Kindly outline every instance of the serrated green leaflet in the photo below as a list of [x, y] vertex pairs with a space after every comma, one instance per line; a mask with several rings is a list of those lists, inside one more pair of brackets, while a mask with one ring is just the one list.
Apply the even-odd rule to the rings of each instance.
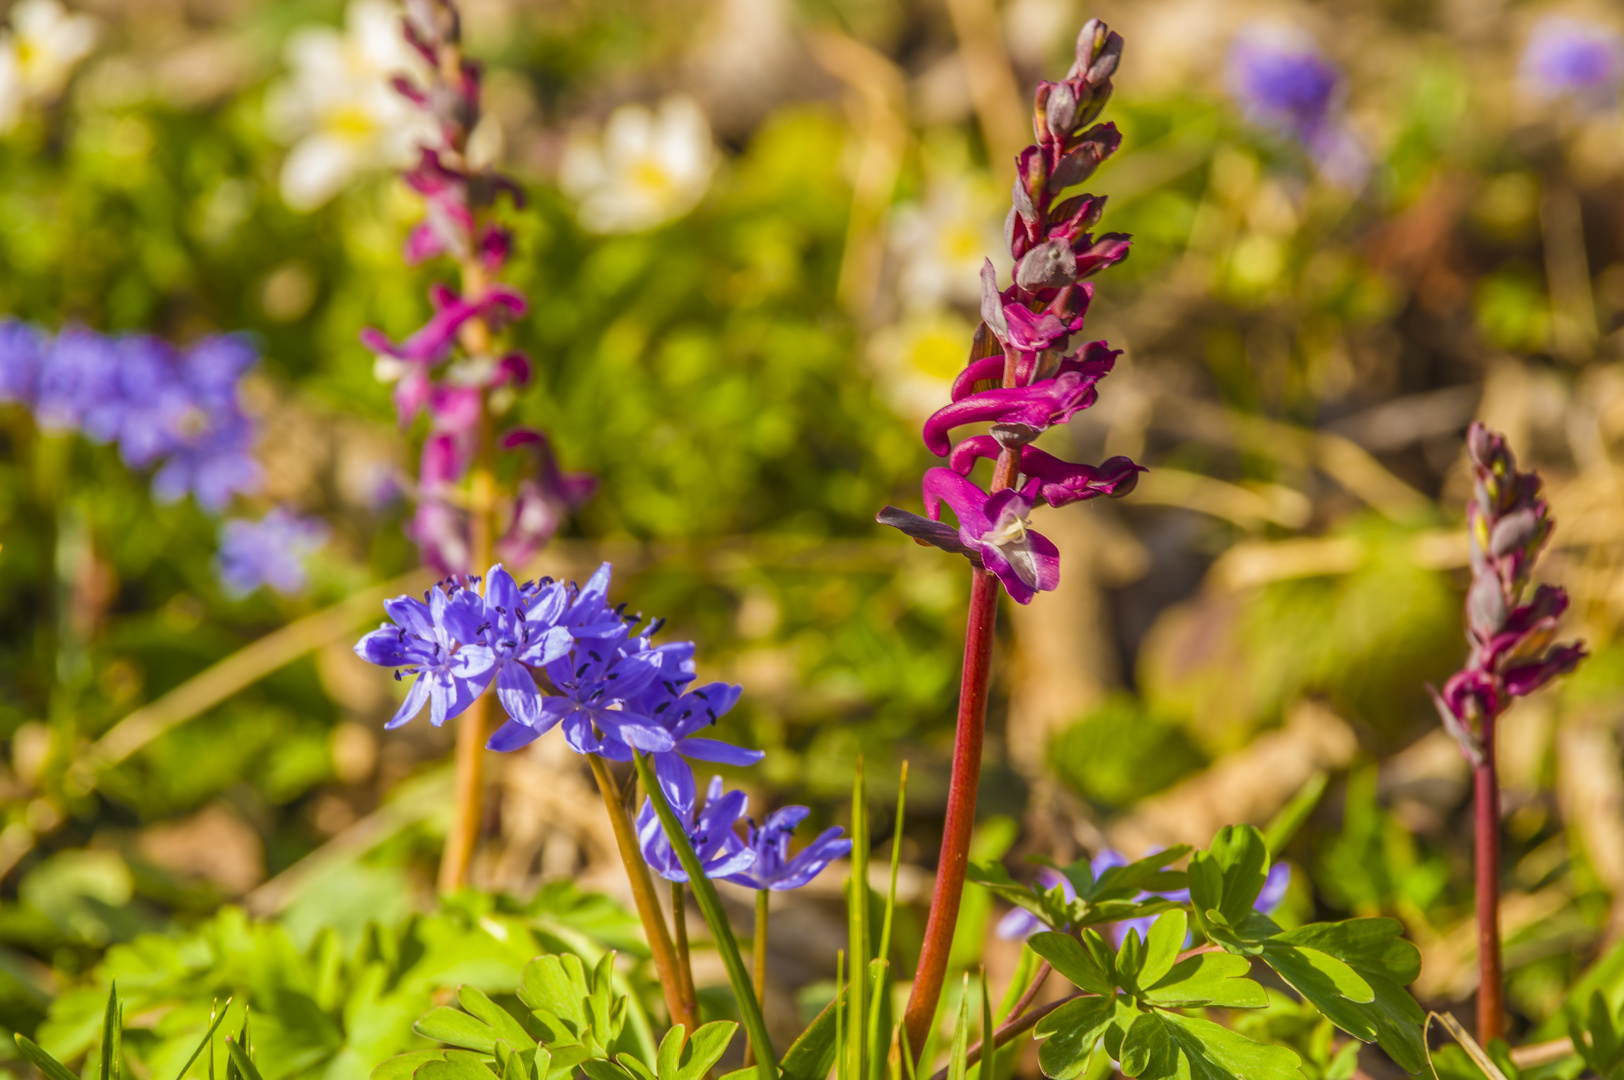
[[1114, 992], [1116, 984], [1113, 977], [1094, 955], [1077, 940], [1063, 933], [1051, 931], [1032, 934], [1027, 943], [1037, 954], [1049, 962], [1053, 969], [1081, 989], [1095, 994], [1108, 995]]
[[1039, 1021], [1034, 1030], [1034, 1036], [1042, 1040], [1039, 1049], [1039, 1063], [1044, 1074], [1054, 1080], [1072, 1080], [1084, 1071], [1095, 1046], [1118, 1013], [1112, 996], [1080, 998], [1062, 1005]]
[[1213, 905], [1233, 927], [1241, 924], [1253, 910], [1253, 906], [1265, 882], [1270, 860], [1267, 847], [1260, 831], [1252, 825], [1225, 826], [1219, 831], [1209, 848], [1209, 856], [1216, 864], [1222, 875], [1222, 892], [1219, 902]]
[[1374, 1040], [1400, 1067], [1411, 1073], [1421, 1073], [1427, 1066], [1421, 1030], [1426, 1015], [1403, 986], [1417, 977], [1420, 969], [1419, 950], [1400, 936], [1403, 926], [1394, 919], [1364, 918], [1326, 924], [1314, 924], [1277, 935], [1270, 943], [1310, 948], [1339, 960], [1353, 970], [1369, 988], [1373, 998], [1367, 1003], [1356, 1003], [1343, 998], [1328, 999], [1324, 1004], [1317, 1000], [1313, 1002], [1336, 1026], [1366, 1041]]
[[1249, 978], [1250, 963], [1243, 957], [1225, 953], [1206, 953], [1190, 957], [1175, 964], [1162, 979], [1142, 992], [1143, 999], [1153, 1005], [1171, 1007], [1207, 1006], [1237, 1008], [1260, 1008], [1268, 1005], [1267, 995], [1263, 988]]
[[452, 1046], [486, 1055], [493, 1054], [497, 1035], [489, 1025], [470, 1015], [447, 1006], [442, 1006], [434, 1009], [419, 1019], [413, 1026], [413, 1030], [423, 1037]]
[[536, 1041], [513, 1016], [478, 989], [470, 986], [463, 986], [458, 989], [458, 1001], [462, 1008], [474, 1017], [488, 1025], [496, 1037], [505, 1040], [514, 1047], [527, 1049], [536, 1045]]
[[1210, 1021], [1157, 1011], [1140, 1015], [1130, 1026], [1122, 1043], [1120, 1059], [1124, 1075], [1142, 1080], [1300, 1080], [1298, 1055], [1284, 1047], [1257, 1042]]
[[493, 1074], [481, 1057], [468, 1051], [452, 1050], [446, 1052], [443, 1059], [426, 1061], [413, 1072], [414, 1080], [492, 1080]]

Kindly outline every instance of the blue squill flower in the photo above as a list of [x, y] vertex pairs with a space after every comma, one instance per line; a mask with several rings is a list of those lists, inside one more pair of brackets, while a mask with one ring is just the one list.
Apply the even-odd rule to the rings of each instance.
[[1548, 101], [1567, 96], [1587, 111], [1602, 111], [1616, 107], [1624, 80], [1624, 38], [1606, 26], [1562, 16], [1551, 15], [1540, 20], [1535, 26], [1519, 63], [1519, 78], [1538, 99]]
[[56, 431], [76, 430], [88, 412], [105, 402], [118, 400], [118, 351], [114, 340], [84, 329], [71, 328], [62, 332], [48, 347], [42, 360], [35, 400], [35, 418], [42, 429]]
[[[741, 791], [724, 792], [721, 777], [713, 777], [708, 788], [707, 801], [696, 817], [692, 807], [673, 807], [687, 834], [687, 838], [708, 878], [729, 878], [750, 868], [758, 856], [738, 835], [737, 825], [747, 809], [747, 796]], [[646, 799], [636, 821], [640, 849], [649, 867], [666, 880], [680, 883], [689, 881], [650, 802]]]
[[848, 855], [853, 841], [842, 837], [843, 830], [838, 826], [827, 829], [792, 858], [789, 854], [790, 837], [811, 811], [805, 806], [786, 806], [769, 814], [759, 829], [752, 820], [747, 822], [745, 846], [754, 853], [754, 861], [748, 869], [728, 878], [734, 883], [758, 890], [785, 891], [799, 888], [809, 883], [833, 860]]
[[495, 682], [498, 699], [510, 718], [530, 728], [541, 722], [543, 698], [530, 671], [531, 666], [544, 666], [568, 654], [574, 640], [569, 630], [558, 624], [566, 609], [566, 596], [559, 590], [535, 592], [527, 603], [524, 593], [500, 563], [492, 567], [485, 578], [485, 639], [491, 649], [496, 667]]
[[[576, 640], [570, 652], [543, 665], [557, 695], [544, 698], [529, 721], [514, 716], [493, 735], [486, 746], [496, 751], [511, 751], [527, 744], [559, 725], [567, 743], [578, 754], [603, 754], [609, 741], [609, 757], [630, 757], [630, 748], [617, 755], [613, 743], [648, 752], [669, 751], [675, 744], [674, 738], [654, 720], [626, 707], [660, 676], [666, 653], [628, 643], [626, 626], [621, 622], [616, 637], [583, 637]], [[603, 621], [590, 613], [589, 626], [605, 627]]]
[[449, 579], [430, 588], [424, 602], [405, 595], [386, 602], [384, 607], [393, 621], [366, 635], [354, 648], [359, 657], [379, 666], [396, 668], [396, 678], [416, 676], [404, 702], [386, 727], [399, 727], [417, 715], [427, 703], [431, 708], [431, 723], [438, 726], [464, 712], [491, 682], [496, 670], [496, 655], [483, 639], [487, 613], [481, 596], [461, 583]]
[[0, 321], [0, 402], [16, 402], [32, 408], [36, 401], [43, 357], [47, 344], [43, 334], [32, 325], [10, 318]]
[[257, 522], [243, 519], [229, 519], [222, 524], [220, 546], [216, 559], [216, 573], [227, 595], [240, 598], [265, 584], [284, 595], [295, 595], [305, 588], [307, 581], [306, 560], [325, 544], [329, 535], [329, 528], [319, 519], [299, 517], [279, 506]]

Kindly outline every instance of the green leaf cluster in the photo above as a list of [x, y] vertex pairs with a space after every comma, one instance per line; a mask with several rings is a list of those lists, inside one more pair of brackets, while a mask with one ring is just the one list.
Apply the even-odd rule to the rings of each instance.
[[[1124, 1075], [1142, 1080], [1196, 1077], [1205, 1080], [1281, 1080], [1298, 1075], [1303, 1061], [1290, 1047], [1267, 1043], [1190, 1013], [1204, 1008], [1265, 1009], [1270, 996], [1252, 976], [1254, 959], [1268, 966], [1325, 1020], [1362, 1041], [1378, 1043], [1403, 1069], [1418, 1073], [1425, 1067], [1420, 1008], [1402, 987], [1419, 975], [1419, 957], [1394, 920], [1369, 918], [1284, 930], [1253, 907], [1266, 879], [1270, 857], [1262, 832], [1248, 825], [1222, 829], [1208, 850], [1194, 853], [1187, 869], [1190, 902], [1158, 901], [1164, 910], [1143, 936], [1131, 929], [1116, 949], [1086, 924], [1072, 933], [1048, 930], [1029, 938], [1030, 947], [1082, 992], [1038, 1021], [1039, 1061], [1047, 1077], [1070, 1080], [1083, 1074], [1098, 1045], [1121, 1064]], [[1186, 853], [1178, 850], [1109, 871], [1095, 881], [1066, 868], [1080, 899], [1073, 906], [1056, 901], [1060, 890], [1024, 891], [1026, 908], [1055, 923], [1116, 903], [1124, 892], [1173, 887], [1166, 865]], [[1326, 1080], [1344, 1077], [1352, 1067], [1352, 1053], [1329, 1054], [1329, 1025], [1316, 1025], [1314, 1071]], [[1209, 944], [1185, 951], [1191, 928]], [[1021, 890], [993, 880], [1003, 896]]]
[[1419, 1074], [1426, 1066], [1420, 1026], [1425, 1014], [1404, 988], [1420, 974], [1420, 956], [1416, 947], [1401, 937], [1402, 923], [1386, 918], [1358, 918], [1335, 923], [1311, 924], [1287, 932], [1252, 907], [1268, 873], [1270, 856], [1262, 834], [1251, 826], [1230, 826], [1221, 830], [1208, 851], [1192, 856], [1189, 868], [1191, 905], [1197, 927], [1206, 938], [1234, 955], [1259, 958], [1340, 1029], [1364, 1042], [1375, 1042], [1406, 1071]]
[[538, 956], [525, 967], [516, 997], [528, 1012], [517, 1016], [474, 987], [463, 986], [458, 992], [458, 1009], [443, 1005], [428, 1012], [412, 1027], [417, 1034], [441, 1043], [441, 1048], [415, 1051], [391, 1058], [373, 1071], [371, 1080], [489, 1080], [493, 1074], [501, 1080], [562, 1080], [579, 1069], [591, 1080], [700, 1080], [721, 1057], [738, 1025], [727, 1020], [702, 1025], [689, 1037], [681, 1024], [671, 1028], [651, 1054], [637, 1052], [622, 1039], [630, 1007], [628, 995], [614, 991], [615, 952], [607, 952], [590, 970], [576, 954]]
[[1027, 910], [1053, 929], [1080, 928], [1154, 915], [1176, 906], [1176, 902], [1155, 894], [1173, 892], [1185, 888], [1185, 873], [1167, 868], [1190, 853], [1189, 845], [1175, 845], [1129, 864], [1109, 868], [1095, 878], [1087, 859], [1062, 867], [1042, 858], [1033, 860], [1057, 870], [1071, 887], [1075, 898], [1067, 900], [1065, 885], [1023, 885], [1013, 880], [1003, 865], [993, 862], [971, 865], [967, 872], [968, 879], [983, 886], [1001, 898]]

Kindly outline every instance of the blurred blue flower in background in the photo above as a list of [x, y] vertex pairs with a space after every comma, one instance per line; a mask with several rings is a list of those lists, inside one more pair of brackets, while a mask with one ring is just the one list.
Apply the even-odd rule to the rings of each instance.
[[1602, 111], [1616, 106], [1624, 83], [1624, 37], [1606, 26], [1562, 16], [1546, 16], [1535, 25], [1519, 64], [1519, 77], [1532, 94], [1545, 102], [1569, 95], [1579, 106], [1591, 111]]
[[1340, 69], [1323, 55], [1311, 38], [1296, 31], [1267, 26], [1255, 26], [1243, 31], [1231, 46], [1226, 65], [1226, 82], [1231, 93], [1250, 121], [1279, 132], [1300, 143], [1311, 156], [1323, 178], [1337, 186], [1355, 190], [1362, 186], [1369, 170], [1369, 157], [1342, 115], [1340, 96], [1343, 81]]
[[227, 519], [220, 528], [220, 545], [215, 564], [216, 573], [227, 595], [240, 599], [265, 584], [285, 596], [301, 593], [308, 583], [307, 559], [327, 542], [330, 534], [327, 525], [319, 519], [300, 517], [278, 506], [259, 521]]
[[160, 465], [151, 490], [162, 501], [175, 501], [191, 493], [204, 508], [221, 511], [235, 494], [257, 491], [263, 473], [253, 454], [254, 429], [240, 402], [240, 381], [257, 360], [255, 349], [244, 338], [232, 335], [206, 338], [182, 355], [161, 339], [143, 335], [111, 336], [71, 327], [51, 340], [39, 329], [14, 320], [0, 321], [0, 399], [28, 406], [42, 430], [59, 432], [77, 430], [96, 443], [116, 443], [126, 464], [137, 469]]

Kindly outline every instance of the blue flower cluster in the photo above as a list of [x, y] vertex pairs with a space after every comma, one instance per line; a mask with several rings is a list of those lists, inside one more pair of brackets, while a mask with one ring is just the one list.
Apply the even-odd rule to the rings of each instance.
[[259, 521], [229, 519], [222, 523], [215, 569], [226, 593], [235, 598], [242, 598], [265, 584], [284, 595], [295, 595], [303, 591], [307, 582], [306, 559], [328, 541], [329, 528], [321, 519], [299, 517], [278, 506]]
[[15, 402], [30, 408], [42, 430], [77, 430], [96, 443], [116, 443], [125, 462], [134, 469], [157, 468], [152, 491], [162, 501], [176, 501], [189, 493], [211, 511], [223, 508], [234, 494], [254, 491], [261, 482], [261, 468], [252, 455], [253, 429], [239, 402], [239, 382], [258, 357], [250, 343], [238, 336], [209, 337], [182, 353], [158, 339], [143, 335], [109, 336], [82, 329], [67, 329], [53, 339], [34, 326], [14, 320], [0, 321], [0, 402]]
[[[495, 751], [517, 750], [557, 727], [572, 751], [628, 762], [636, 751], [650, 757], [662, 792], [689, 829], [689, 837], [711, 877], [724, 877], [760, 889], [798, 888], [851, 846], [832, 829], [792, 860], [788, 854], [789, 835], [808, 811], [800, 806], [781, 809], [760, 829], [747, 822], [744, 838], [737, 831], [748, 802], [743, 792], [723, 793], [718, 777], [701, 809], [690, 760], [737, 766], [754, 765], [765, 755], [702, 735], [738, 702], [741, 687], [722, 683], [697, 685], [693, 642], [654, 644], [661, 620], [643, 624], [607, 602], [611, 568], [606, 562], [583, 586], [546, 579], [521, 585], [498, 563], [484, 578], [448, 579], [431, 588], [422, 601], [404, 595], [384, 604], [393, 621], [364, 636], [354, 649], [362, 659], [416, 679], [388, 727], [403, 725], [427, 706], [436, 727], [461, 713], [492, 685], [508, 719], [487, 743]], [[653, 869], [673, 881], [687, 880], [647, 802], [638, 821], [643, 852]], [[553, 693], [543, 694], [534, 676], [539, 670]]]

